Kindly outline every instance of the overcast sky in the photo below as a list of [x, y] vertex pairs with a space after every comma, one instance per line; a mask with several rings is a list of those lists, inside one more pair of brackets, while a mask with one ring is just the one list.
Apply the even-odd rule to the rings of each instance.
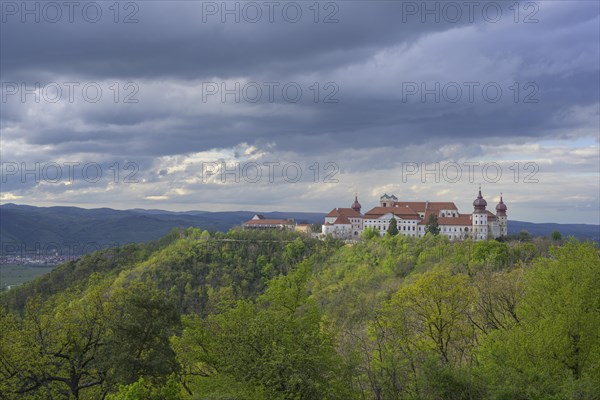
[[376, 205], [382, 193], [394, 194], [402, 200], [455, 201], [461, 212], [470, 213], [479, 185], [492, 210], [503, 192], [509, 218], [535, 222], [599, 223], [600, 139], [600, 7], [597, 1], [566, 1], [426, 2], [381, 1], [295, 2], [217, 2], [183, 1], [95, 2], [2, 2], [0, 35], [2, 203], [180, 210], [328, 211], [334, 207], [349, 207], [357, 192], [364, 211]]

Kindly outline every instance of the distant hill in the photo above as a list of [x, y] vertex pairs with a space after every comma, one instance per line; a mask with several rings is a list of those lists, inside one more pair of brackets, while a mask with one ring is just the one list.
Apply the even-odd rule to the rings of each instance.
[[[89, 209], [74, 207], [37, 207], [25, 205], [6, 204], [0, 206], [0, 238], [2, 254], [14, 254], [16, 245], [28, 252], [34, 252], [37, 248], [46, 249], [54, 244], [60, 246], [66, 254], [68, 248], [87, 248], [91, 251], [104, 247], [135, 242], [145, 242], [161, 238], [174, 228], [198, 227], [205, 230], [225, 232], [251, 218], [256, 213], [252, 211], [216, 212], [192, 211], [188, 212], [174, 212], [158, 210], [116, 210], [107, 208]], [[324, 213], [295, 213], [273, 212], [263, 214], [270, 218], [292, 218], [300, 222], [312, 223], [323, 220]]]
[[[174, 212], [170, 211], [137, 209], [129, 210], [116, 210], [108, 208], [86, 209], [75, 207], [39, 207], [24, 205], [6, 204], [0, 206], [0, 240], [2, 244], [2, 253], [13, 252], [16, 245], [29, 251], [35, 251], [36, 246], [43, 249], [53, 243], [62, 246], [71, 246], [88, 247], [90, 251], [96, 248], [133, 242], [144, 242], [161, 238], [173, 228], [192, 226], [211, 231], [226, 231], [250, 219], [257, 212], [251, 211], [241, 211], [219, 212], [197, 211]], [[600, 225], [535, 223], [517, 221], [509, 221], [509, 234], [515, 234], [525, 229], [534, 236], [547, 236], [557, 229], [564, 237], [572, 235], [580, 239], [600, 240]], [[299, 222], [315, 223], [323, 221], [325, 213], [279, 212], [262, 212], [267, 218], [292, 218]]]
[[559, 231], [563, 237], [573, 236], [582, 240], [590, 240], [600, 242], [600, 225], [582, 224], [569, 224], [547, 223], [535, 223], [519, 221], [509, 221], [508, 229], [510, 234], [516, 234], [524, 230], [528, 231], [532, 236], [546, 236], [551, 235], [552, 232]]

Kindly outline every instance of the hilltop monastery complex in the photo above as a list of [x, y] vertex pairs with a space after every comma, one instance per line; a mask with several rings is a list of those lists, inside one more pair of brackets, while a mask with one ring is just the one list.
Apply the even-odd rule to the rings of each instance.
[[323, 234], [329, 234], [335, 237], [350, 239], [359, 237], [363, 230], [370, 227], [375, 229], [383, 236], [387, 231], [393, 217], [396, 221], [399, 234], [408, 236], [423, 237], [426, 233], [431, 214], [436, 216], [441, 235], [445, 235], [452, 240], [461, 240], [469, 238], [479, 241], [507, 235], [507, 207], [501, 198], [499, 203], [496, 207], [496, 215], [486, 209], [487, 203], [482, 196], [480, 188], [477, 198], [473, 201], [474, 211], [470, 214], [460, 214], [454, 202], [399, 202], [396, 196], [384, 194], [380, 199], [380, 205], [371, 209], [364, 214], [361, 213], [361, 205], [356, 197], [350, 208], [336, 208], [327, 214], [322, 229]]
[[[496, 215], [486, 209], [487, 203], [479, 190], [478, 197], [473, 201], [474, 211], [469, 214], [461, 214], [453, 202], [400, 202], [396, 196], [384, 194], [380, 199], [380, 205], [362, 214], [361, 205], [356, 197], [350, 208], [335, 208], [326, 215], [322, 230], [322, 235], [329, 235], [342, 239], [357, 239], [366, 228], [374, 228], [382, 237], [388, 230], [392, 219], [396, 220], [398, 234], [415, 237], [423, 237], [427, 232], [431, 217], [436, 216], [440, 235], [445, 235], [451, 240], [458, 240], [471, 239], [476, 241], [492, 239], [507, 235], [507, 207], [500, 196], [500, 201], [495, 207]], [[310, 233], [310, 224], [295, 224], [293, 220], [273, 219], [268, 219], [257, 213], [253, 218], [242, 225], [245, 229], [293, 229]]]

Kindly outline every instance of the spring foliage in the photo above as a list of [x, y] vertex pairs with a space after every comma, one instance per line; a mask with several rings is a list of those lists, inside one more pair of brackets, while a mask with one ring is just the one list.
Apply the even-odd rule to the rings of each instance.
[[250, 232], [234, 230], [222, 235], [191, 229], [174, 232], [160, 242], [122, 247], [110, 255], [101, 252], [61, 266], [50, 274], [0, 297], [0, 399], [96, 399], [123, 400], [146, 399], [419, 399], [600, 399], [600, 265], [598, 249], [594, 244], [567, 241], [556, 247], [556, 241], [537, 239], [532, 242], [449, 242], [445, 237], [430, 235], [418, 239], [397, 235], [363, 235], [361, 242], [345, 245], [334, 240], [319, 241], [291, 232]]

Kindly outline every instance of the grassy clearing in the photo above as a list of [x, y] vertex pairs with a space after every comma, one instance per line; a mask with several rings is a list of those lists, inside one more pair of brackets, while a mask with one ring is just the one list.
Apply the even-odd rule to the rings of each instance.
[[30, 281], [39, 276], [47, 273], [53, 270], [57, 266], [53, 265], [27, 265], [5, 264], [0, 266], [0, 291], [8, 290], [9, 287], [13, 287], [24, 283]]

